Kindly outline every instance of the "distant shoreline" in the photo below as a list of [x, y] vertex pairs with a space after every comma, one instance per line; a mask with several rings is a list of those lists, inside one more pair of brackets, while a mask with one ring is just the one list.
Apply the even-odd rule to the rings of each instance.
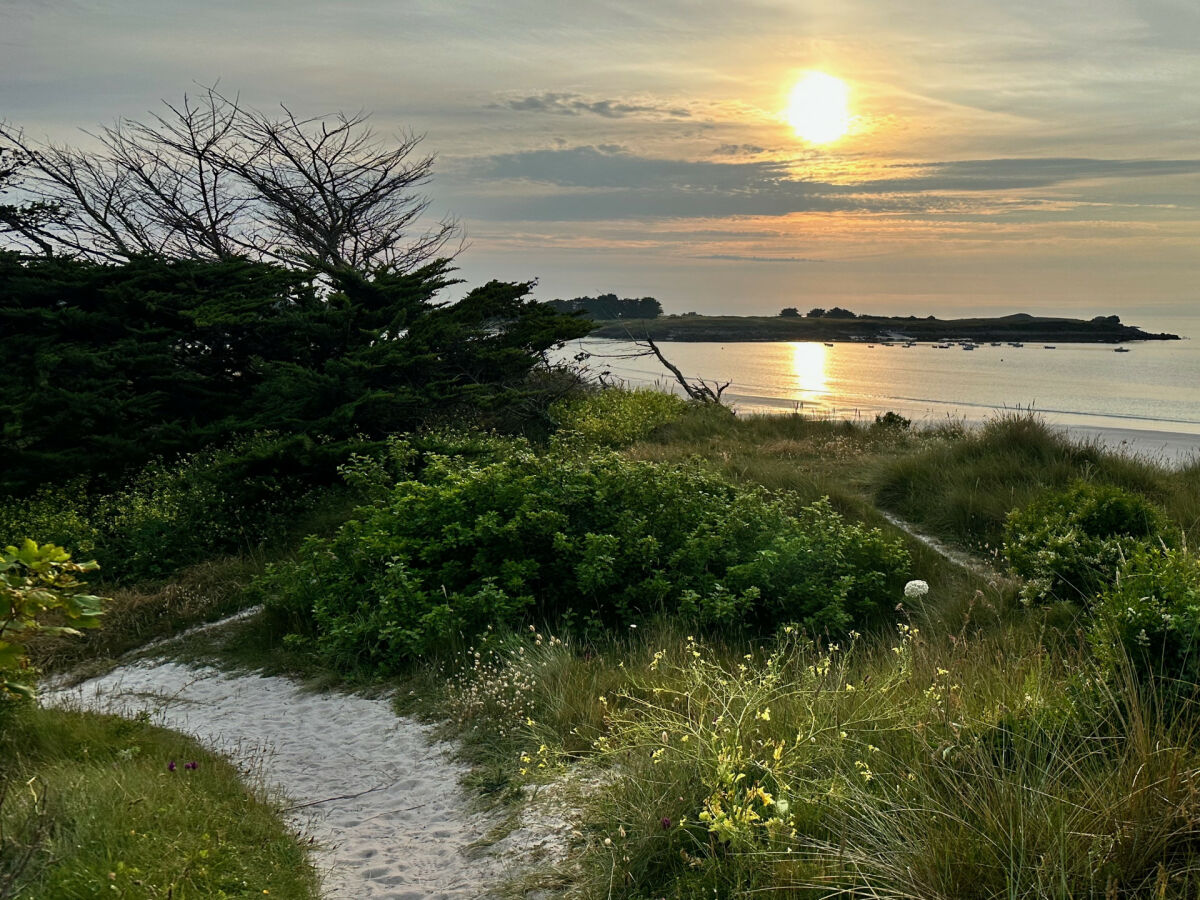
[[1178, 334], [1146, 332], [1135, 326], [1122, 324], [1117, 316], [1096, 317], [1090, 320], [1016, 314], [993, 318], [947, 319], [907, 317], [860, 316], [853, 318], [816, 317], [720, 316], [687, 315], [599, 322], [589, 336], [595, 338], [703, 342], [807, 341], [899, 343], [908, 342], [1014, 342], [1117, 343], [1157, 340], [1181, 340]]

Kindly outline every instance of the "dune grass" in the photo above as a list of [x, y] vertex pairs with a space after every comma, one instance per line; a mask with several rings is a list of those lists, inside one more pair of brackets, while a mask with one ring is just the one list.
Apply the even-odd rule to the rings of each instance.
[[0, 896], [47, 900], [101, 897], [158, 898], [242, 898], [270, 896], [303, 900], [317, 897], [315, 872], [307, 860], [303, 843], [280, 819], [277, 806], [243, 780], [248, 774], [184, 736], [135, 719], [33, 707], [22, 710], [0, 730], [0, 792]]
[[1107, 452], [1098, 442], [1076, 441], [1032, 413], [1003, 415], [951, 441], [932, 441], [910, 453], [882, 461], [869, 478], [873, 501], [941, 537], [981, 551], [990, 551], [1000, 546], [1005, 515], [1011, 510], [1025, 505], [1046, 490], [1064, 488], [1079, 479], [1115, 486], [1139, 493], [1163, 507], [1194, 546], [1200, 541], [1200, 462], [1176, 470], [1152, 459]]
[[421, 675], [402, 696], [405, 709], [444, 718], [444, 731], [460, 738], [476, 768], [474, 788], [506, 797], [581, 765], [594, 773], [573, 818], [572, 858], [525, 881], [523, 887], [556, 887], [572, 898], [849, 896], [951, 898], [1193, 897], [1199, 889], [1195, 852], [1200, 801], [1195, 715], [1161, 705], [1132, 679], [1100, 678], [1083, 647], [1028, 627], [980, 627], [966, 618], [955, 632], [932, 635], [903, 622], [896, 632], [819, 645], [792, 633], [761, 643], [699, 641], [665, 621], [599, 645], [583, 646], [538, 632], [490, 637], [465, 655], [465, 666]]

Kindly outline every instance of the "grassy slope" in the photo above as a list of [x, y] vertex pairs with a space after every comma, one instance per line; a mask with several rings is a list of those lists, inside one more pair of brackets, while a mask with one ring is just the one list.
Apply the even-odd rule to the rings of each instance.
[[[7, 896], [51, 900], [99, 897], [156, 898], [244, 898], [269, 896], [302, 900], [317, 897], [315, 873], [308, 864], [302, 842], [280, 821], [276, 807], [247, 786], [233, 765], [178, 733], [115, 717], [55, 710], [27, 709], [0, 730], [0, 784], [7, 792], [0, 813], [0, 887], [12, 876]], [[20, 875], [12, 870], [28, 845], [35, 847]], [[183, 768], [189, 760], [199, 763], [194, 771]], [[171, 759], [177, 762], [176, 772], [167, 770]]]
[[[502, 795], [580, 760], [608, 771], [582, 801], [571, 862], [532, 881], [581, 897], [816, 896], [867, 885], [876, 897], [1195, 897], [1193, 825], [1200, 803], [1190, 775], [1199, 763], [1191, 718], [1160, 707], [1129, 681], [1099, 682], [1068, 610], [1025, 610], [1000, 580], [983, 579], [914, 544], [914, 575], [932, 583], [926, 603], [910, 607], [902, 633], [869, 635], [838, 651], [786, 640], [782, 646], [716, 640], [700, 646], [669, 621], [586, 649], [542, 635], [490, 640], [464, 672], [453, 658], [415, 677], [407, 707], [447, 721], [446, 732], [464, 739], [480, 787]], [[628, 449], [642, 459], [673, 459], [698, 454], [735, 477], [796, 491], [806, 499], [829, 493], [846, 514], [877, 522], [873, 502], [896, 469], [907, 465], [948, 494], [965, 478], [980, 479], [979, 495], [999, 495], [988, 518], [971, 506], [961, 533], [910, 507], [903, 510], [945, 537], [978, 547], [987, 524], [1040, 488], [1095, 475], [1154, 494], [1182, 524], [1192, 523], [1194, 476], [1071, 447], [1031, 420], [1002, 422], [983, 435], [908, 432], [786, 417], [736, 419], [697, 409]], [[788, 825], [769, 824], [780, 808], [746, 797], [752, 787], [789, 801]], [[710, 832], [714, 800], [726, 818], [720, 840]], [[956, 459], [990, 459], [967, 475]]]
[[930, 442], [911, 453], [884, 460], [870, 478], [874, 501], [944, 538], [977, 550], [990, 551], [1001, 544], [1004, 519], [1009, 510], [1025, 505], [1041, 490], [1062, 488], [1078, 478], [1114, 485], [1142, 494], [1164, 507], [1182, 530], [1192, 546], [1200, 545], [1200, 461], [1180, 469], [1171, 469], [1150, 460], [1107, 453], [1095, 444], [1074, 442], [1032, 414], [1003, 416], [955, 441]]
[[[1129, 686], [1097, 683], [1068, 614], [1023, 610], [1002, 578], [980, 578], [913, 541], [914, 575], [932, 584], [926, 602], [908, 604], [903, 633], [867, 635], [847, 653], [785, 641], [783, 655], [772, 662], [774, 644], [716, 640], [700, 646], [670, 621], [584, 648], [544, 635], [496, 637], [464, 657], [452, 653], [412, 676], [402, 692], [405, 709], [443, 720], [445, 733], [464, 739], [476, 789], [497, 797], [518, 797], [518, 788], [577, 762], [596, 763], [607, 772], [582, 801], [572, 862], [535, 880], [579, 897], [734, 896], [753, 889], [774, 896], [827, 896], [827, 890], [868, 883], [880, 896], [977, 897], [1195, 896], [1191, 823], [1200, 819], [1192, 775], [1198, 764], [1189, 718], [1165, 712]], [[796, 492], [803, 501], [829, 494], [841, 512], [881, 524], [877, 503], [967, 547], [990, 550], [1005, 512], [1043, 488], [1090, 476], [1148, 493], [1195, 535], [1198, 468], [1178, 473], [1072, 446], [1029, 419], [1001, 422], [980, 435], [864, 427], [798, 417], [738, 418], [697, 408], [627, 449], [638, 458], [670, 460], [699, 455], [734, 477]], [[283, 650], [249, 623], [222, 647], [209, 636], [200, 651], [313, 675], [313, 661]], [[789, 801], [794, 835], [771, 824], [772, 808], [722, 788], [733, 758], [748, 782]], [[714, 801], [756, 812], [718, 841], [695, 817]]]

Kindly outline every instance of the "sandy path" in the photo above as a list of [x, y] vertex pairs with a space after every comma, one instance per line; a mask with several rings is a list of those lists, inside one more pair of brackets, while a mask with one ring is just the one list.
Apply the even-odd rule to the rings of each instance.
[[284, 792], [292, 804], [314, 804], [292, 813], [320, 845], [314, 860], [326, 874], [326, 896], [340, 900], [446, 898], [478, 898], [502, 873], [504, 865], [493, 857], [463, 852], [495, 823], [490, 817], [473, 813], [457, 782], [465, 770], [449, 758], [446, 745], [430, 744], [426, 727], [395, 715], [387, 701], [339, 693], [309, 694], [285, 678], [223, 673], [214, 669], [152, 661], [124, 667], [71, 688], [47, 693], [42, 702], [68, 704], [131, 715], [148, 710], [156, 723], [196, 736], [205, 744], [249, 765], [260, 765], [267, 784]]

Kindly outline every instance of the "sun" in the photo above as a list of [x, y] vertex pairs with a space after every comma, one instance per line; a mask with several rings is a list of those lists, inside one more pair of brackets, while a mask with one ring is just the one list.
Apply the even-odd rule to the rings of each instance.
[[822, 72], [814, 71], [807, 74], [793, 87], [785, 114], [786, 119], [799, 137], [813, 144], [823, 144], [833, 142], [846, 134], [850, 126], [850, 116], [848, 104], [849, 88], [842, 80]]

